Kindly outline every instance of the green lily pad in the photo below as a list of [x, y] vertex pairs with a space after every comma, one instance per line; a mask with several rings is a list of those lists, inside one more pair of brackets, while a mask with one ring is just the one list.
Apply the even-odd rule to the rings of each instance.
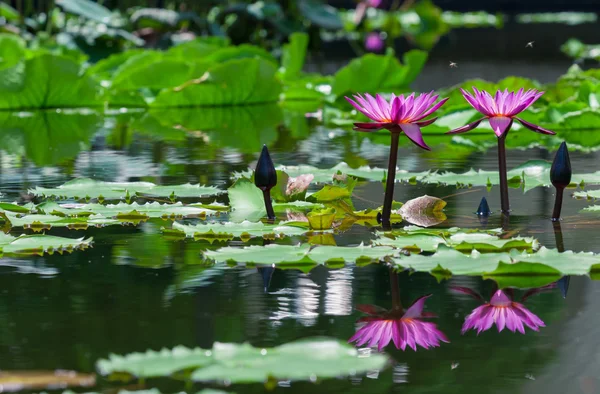
[[[589, 190], [587, 191], [578, 191], [573, 194], [574, 197], [578, 198], [595, 199], [593, 200], [600, 198], [600, 190]], [[596, 211], [600, 209], [595, 206], [591, 206], [593, 207], [589, 207], [585, 208], [585, 210], [592, 211]]]
[[[491, 275], [497, 271], [501, 262], [505, 264], [502, 268], [503, 275], [526, 276], [534, 276], [554, 270], [561, 275], [584, 275], [589, 274], [595, 265], [600, 264], [600, 256], [593, 253], [568, 251], [560, 253], [555, 249], [548, 249], [542, 246], [536, 253], [522, 252], [514, 250], [510, 253], [480, 253], [474, 250], [468, 255], [444, 246], [440, 246], [437, 252], [431, 256], [417, 255], [412, 255], [408, 257], [395, 258], [394, 262], [397, 266], [418, 271], [431, 272], [442, 271], [456, 275]], [[529, 263], [519, 265], [516, 263]], [[510, 267], [516, 267], [512, 271]]]
[[26, 229], [30, 229], [36, 232], [48, 230], [52, 228], [61, 227], [77, 230], [87, 230], [90, 226], [103, 227], [109, 225], [122, 224], [125, 222], [134, 222], [134, 220], [126, 220], [120, 221], [116, 219], [110, 219], [100, 215], [93, 215], [86, 217], [63, 217], [55, 215], [41, 214], [31, 214], [23, 215], [6, 211], [0, 214], [0, 223], [4, 222], [4, 226], [11, 228], [22, 227]]
[[175, 222], [171, 229], [163, 229], [164, 235], [193, 238], [196, 240], [209, 240], [207, 241], [220, 240], [227, 241], [236, 238], [240, 238], [245, 241], [253, 237], [273, 238], [283, 236], [302, 235], [309, 231], [308, 227], [300, 227], [287, 225], [283, 222], [277, 225], [273, 224], [265, 224], [261, 222], [254, 222], [244, 221], [240, 223], [227, 222], [223, 223], [211, 223], [192, 225], [188, 225]]
[[271, 244], [264, 246], [252, 246], [240, 248], [232, 247], [227, 247], [212, 251], [205, 251], [203, 256], [216, 262], [247, 263], [262, 265], [276, 265], [282, 267], [290, 266], [295, 267], [303, 266], [308, 268], [321, 264], [331, 264], [335, 265], [354, 262], [361, 264], [376, 262], [386, 257], [395, 255], [399, 252], [388, 246], [369, 246], [361, 245], [353, 247], [321, 246], [311, 247], [305, 244], [295, 246]]
[[[315, 176], [313, 182], [318, 183], [322, 183], [331, 182], [333, 178], [338, 172], [344, 174], [360, 179], [374, 181], [382, 181], [385, 177], [386, 169], [366, 166], [362, 166], [356, 169], [351, 168], [347, 163], [342, 162], [331, 168], [327, 169], [320, 169], [316, 167], [307, 165], [289, 166], [279, 166], [275, 169], [285, 172], [291, 177], [296, 177], [303, 174], [311, 174]], [[428, 172], [411, 173], [404, 170], [397, 170], [396, 175], [396, 181], [403, 181], [420, 180], [430, 173]], [[238, 179], [242, 177], [250, 178], [252, 171], [233, 173], [233, 179]]]
[[507, 239], [502, 239], [497, 234], [502, 230], [496, 229], [481, 232], [477, 230], [465, 230], [457, 228], [443, 229], [427, 229], [412, 226], [386, 233], [377, 233], [378, 237], [372, 242], [376, 245], [387, 245], [419, 253], [424, 252], [434, 252], [443, 246], [465, 253], [471, 253], [474, 249], [481, 253], [497, 253], [514, 249], [528, 251], [534, 251], [540, 248], [539, 242], [533, 238], [514, 237]]
[[97, 215], [101, 215], [107, 218], [141, 220], [145, 220], [150, 218], [177, 219], [185, 217], [198, 217], [203, 218], [217, 214], [219, 211], [190, 205], [185, 205], [180, 202], [172, 204], [161, 204], [157, 202], [149, 202], [142, 204], [135, 203], [129, 204], [123, 203], [103, 205], [101, 204], [60, 204], [50, 201], [38, 205], [37, 209], [48, 214], [66, 217], [87, 217]]
[[360, 355], [356, 349], [345, 342], [323, 338], [321, 339], [302, 339], [269, 349], [254, 348], [249, 345], [217, 344], [213, 347], [213, 364], [196, 370], [191, 377], [194, 381], [208, 382], [255, 383], [262, 383], [272, 380], [303, 381], [315, 381], [319, 379], [335, 378], [357, 374], [363, 374], [369, 371], [383, 369], [388, 362], [388, 356], [381, 354]]
[[70, 253], [74, 250], [84, 250], [91, 246], [93, 238], [80, 238], [74, 239], [47, 235], [43, 234], [37, 235], [23, 235], [16, 237], [6, 234], [0, 232], [0, 248], [4, 256], [41, 255], [45, 253], [51, 254], [55, 252], [61, 254], [65, 252]]
[[177, 372], [193, 370], [191, 380], [204, 382], [213, 381], [235, 383], [265, 383], [270, 380], [314, 381], [314, 380], [365, 373], [371, 370], [383, 369], [388, 364], [388, 357], [382, 354], [372, 354], [366, 357], [360, 356], [355, 348], [343, 342], [325, 338], [297, 340], [274, 348], [255, 348], [248, 344], [215, 343], [212, 349], [208, 350], [198, 348], [192, 349], [179, 346], [171, 350], [166, 349], [156, 352], [134, 353], [123, 356], [110, 355], [108, 359], [102, 359], [97, 362], [97, 369], [101, 375], [128, 374], [138, 378], [167, 377]]
[[37, 196], [83, 199], [96, 198], [110, 200], [127, 199], [131, 196], [137, 195], [141, 196], [164, 197], [204, 197], [213, 196], [225, 193], [224, 191], [212, 186], [207, 186], [187, 184], [172, 186], [161, 186], [148, 182], [108, 182], [98, 181], [87, 178], [77, 178], [55, 188], [51, 188], [37, 187], [28, 191], [28, 192]]

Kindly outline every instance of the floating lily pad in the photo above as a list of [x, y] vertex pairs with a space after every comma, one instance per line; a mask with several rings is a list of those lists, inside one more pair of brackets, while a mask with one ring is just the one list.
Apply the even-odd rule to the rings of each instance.
[[73, 239], [69, 238], [46, 235], [24, 235], [17, 237], [2, 233], [0, 233], [0, 248], [4, 256], [11, 255], [41, 255], [45, 253], [52, 253], [56, 252], [60, 254], [64, 252], [70, 253], [74, 250], [81, 249], [86, 249], [92, 244], [92, 237], [86, 239], [82, 238]]
[[295, 246], [271, 244], [264, 246], [252, 246], [240, 248], [232, 247], [227, 247], [212, 251], [203, 252], [206, 258], [219, 262], [240, 263], [262, 265], [276, 265], [283, 267], [306, 268], [310, 269], [318, 264], [330, 264], [335, 265], [347, 263], [367, 264], [372, 262], [376, 262], [388, 256], [396, 255], [398, 251], [388, 246], [369, 246], [361, 245], [353, 247], [321, 246], [311, 247], [305, 244]]
[[215, 343], [212, 349], [191, 349], [180, 346], [170, 350], [166, 349], [156, 352], [134, 353], [123, 356], [112, 355], [97, 362], [97, 369], [101, 375], [128, 374], [138, 378], [166, 377], [180, 371], [194, 370], [191, 376], [193, 380], [206, 382], [211, 381], [235, 383], [265, 383], [269, 380], [278, 380], [307, 381], [366, 373], [367, 371], [383, 369], [388, 362], [388, 357], [382, 354], [371, 354], [367, 356], [360, 356], [355, 348], [343, 342], [325, 338], [305, 339], [292, 342], [273, 348], [255, 348], [248, 344], [237, 344]]
[[176, 219], [187, 217], [196, 217], [205, 218], [206, 216], [215, 215], [218, 211], [210, 209], [188, 205], [184, 205], [180, 202], [172, 204], [161, 204], [156, 202], [141, 204], [136, 203], [128, 204], [121, 202], [117, 204], [110, 204], [106, 205], [98, 204], [58, 204], [55, 202], [46, 202], [37, 206], [37, 209], [49, 214], [66, 217], [87, 217], [96, 215], [100, 215], [109, 218], [128, 220], [145, 220], [151, 218]]
[[55, 188], [36, 187], [28, 192], [37, 196], [83, 199], [94, 198], [110, 200], [126, 199], [131, 196], [138, 195], [142, 196], [163, 197], [205, 197], [218, 195], [226, 192], [215, 187], [198, 185], [187, 184], [172, 186], [161, 186], [148, 182], [108, 182], [98, 181], [87, 178], [79, 178], [70, 181], [62, 185]]
[[[375, 181], [382, 181], [385, 177], [386, 169], [374, 167], [364, 166], [354, 169], [344, 162], [342, 162], [331, 168], [327, 169], [320, 169], [316, 167], [307, 165], [289, 166], [278, 166], [276, 170], [284, 171], [291, 177], [296, 177], [303, 174], [310, 174], [314, 175], [314, 182], [317, 183], [331, 182], [334, 175], [339, 172], [360, 179]], [[402, 170], [397, 170], [396, 175], [396, 180], [399, 181], [419, 180], [430, 173], [426, 172], [413, 173]], [[243, 177], [249, 178], [253, 172], [247, 170], [246, 172], [234, 173], [233, 176], [236, 179]]]
[[[428, 256], [414, 254], [408, 257], [395, 258], [394, 261], [397, 266], [414, 270], [435, 273], [444, 273], [448, 275], [474, 275], [493, 276], [500, 273], [504, 276], [510, 275], [519, 276], [554, 275], [585, 275], [600, 268], [600, 256], [593, 253], [568, 251], [561, 253], [554, 249], [549, 249], [542, 247], [536, 253], [520, 252], [514, 250], [510, 253], [480, 253], [474, 250], [468, 255], [444, 246], [440, 246], [435, 254]], [[500, 263], [504, 264], [500, 268]]]
[[124, 222], [131, 222], [140, 221], [130, 219], [121, 221], [116, 219], [110, 219], [100, 215], [94, 215], [86, 217], [63, 217], [55, 215], [39, 214], [31, 214], [23, 215], [10, 212], [0, 213], [0, 223], [4, 222], [4, 226], [8, 228], [22, 227], [37, 232], [48, 230], [54, 227], [64, 227], [75, 230], [84, 230], [91, 226], [101, 227], [109, 225], [120, 224]]
[[289, 226], [284, 223], [277, 224], [265, 224], [261, 222], [254, 222], [244, 221], [240, 223], [227, 222], [223, 223], [211, 223], [192, 225], [188, 225], [175, 222], [171, 229], [163, 229], [164, 234], [170, 236], [188, 237], [197, 240], [206, 240], [211, 241], [218, 240], [227, 241], [236, 238], [240, 238], [245, 241], [253, 237], [273, 238], [283, 236], [301, 235], [309, 231], [308, 227]]
[[[575, 198], [580, 198], [595, 199], [593, 200], [600, 198], [600, 190], [590, 190], [588, 191], [578, 191], [573, 194]], [[600, 208], [599, 208], [595, 206], [591, 206], [593, 207], [588, 207], [584, 209], [590, 211], [595, 211], [600, 210]]]

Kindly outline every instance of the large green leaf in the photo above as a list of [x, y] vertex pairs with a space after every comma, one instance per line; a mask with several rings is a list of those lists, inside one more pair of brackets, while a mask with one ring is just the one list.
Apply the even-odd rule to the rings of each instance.
[[275, 79], [276, 67], [272, 63], [258, 58], [251, 58], [247, 59], [234, 60], [213, 67], [199, 79], [190, 81], [176, 88], [162, 91], [151, 105], [157, 107], [223, 106], [269, 103], [278, 101], [281, 90], [281, 84]]
[[289, 38], [289, 43], [283, 46], [282, 61], [282, 72], [283, 76], [286, 80], [298, 78], [302, 71], [308, 46], [309, 38], [306, 33], [293, 33]]
[[97, 362], [97, 369], [102, 375], [121, 374], [125, 373], [139, 378], [166, 377], [179, 371], [194, 370], [191, 377], [194, 381], [214, 381], [234, 383], [264, 383], [270, 379], [295, 381], [321, 379], [365, 373], [368, 371], [382, 369], [387, 365], [388, 358], [381, 354], [372, 354], [368, 356], [360, 356], [355, 348], [343, 342], [325, 338], [297, 340], [274, 348], [255, 348], [247, 344], [237, 344], [215, 343], [212, 349], [191, 349], [179, 346], [171, 350], [166, 349], [156, 352], [134, 353], [123, 356], [110, 355], [108, 359], [102, 359]]
[[[99, 106], [103, 103], [99, 98], [99, 84], [87, 74], [81, 75], [80, 65], [73, 59], [59, 55], [41, 54], [25, 60], [25, 76], [22, 86], [17, 90], [9, 88], [5, 85], [0, 85], [0, 109], [27, 109], [73, 107], [88, 107]], [[19, 71], [17, 66], [7, 70], [12, 70], [10, 75], [3, 75], [8, 78], [18, 78]]]
[[212, 37], [199, 37], [193, 40], [181, 43], [173, 46], [166, 51], [165, 55], [170, 58], [185, 60], [194, 59], [200, 59], [209, 56], [223, 48], [227, 47], [229, 44], [229, 40], [224, 37]]
[[6, 234], [0, 232], [0, 248], [4, 256], [27, 255], [41, 255], [45, 253], [52, 253], [56, 252], [61, 254], [65, 252], [70, 253], [74, 250], [80, 249], [82, 250], [88, 248], [92, 242], [92, 238], [79, 238], [75, 239], [46, 235], [23, 235], [16, 237]]
[[70, 13], [105, 24], [110, 24], [112, 17], [110, 10], [94, 1], [88, 0], [56, 0], [56, 5], [60, 6], [64, 11]]
[[82, 199], [95, 198], [111, 200], [121, 199], [125, 199], [135, 195], [141, 196], [164, 197], [205, 197], [217, 195], [224, 193], [224, 191], [212, 186], [207, 186], [187, 184], [170, 186], [155, 185], [149, 182], [106, 182], [98, 181], [87, 178], [78, 178], [70, 181], [62, 185], [55, 188], [36, 187], [28, 192], [38, 196]]
[[87, 230], [90, 226], [103, 227], [109, 225], [123, 224], [126, 223], [139, 222], [140, 219], [135, 220], [129, 219], [120, 220], [107, 218], [101, 215], [93, 215], [86, 217], [63, 217], [55, 215], [45, 214], [31, 214], [23, 215], [5, 211], [0, 213], [0, 223], [6, 228], [15, 228], [22, 227], [36, 232], [40, 232], [48, 230], [52, 228], [66, 228], [74, 230]]
[[319, 27], [331, 30], [338, 30], [344, 27], [343, 23], [336, 9], [326, 4], [319, 0], [298, 0], [297, 5], [300, 12], [307, 20]]
[[402, 88], [406, 88], [416, 77], [424, 65], [427, 55], [421, 51], [411, 51], [406, 54], [404, 58], [407, 64], [402, 65], [396, 57], [392, 55], [382, 55], [368, 54], [353, 60], [346, 66], [341, 69], [335, 74], [332, 86], [332, 93], [338, 96], [355, 93], [369, 93], [373, 94], [378, 93], [395, 91]]

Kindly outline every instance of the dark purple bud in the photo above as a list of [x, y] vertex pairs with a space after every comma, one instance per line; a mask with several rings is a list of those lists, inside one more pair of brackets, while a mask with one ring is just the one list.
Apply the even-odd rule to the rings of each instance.
[[563, 277], [557, 281], [557, 285], [560, 290], [564, 299], [567, 297], [568, 290], [569, 288], [570, 276], [565, 276]]
[[571, 181], [572, 172], [570, 160], [567, 146], [565, 142], [562, 142], [555, 156], [550, 172], [550, 179], [553, 185], [557, 188], [563, 189], [569, 185]]
[[482, 198], [476, 213], [479, 216], [489, 216], [491, 213], [489, 206], [485, 197], [482, 197]]
[[266, 145], [263, 145], [262, 151], [256, 166], [254, 177], [255, 185], [262, 190], [269, 190], [277, 184], [277, 174], [272, 160]]

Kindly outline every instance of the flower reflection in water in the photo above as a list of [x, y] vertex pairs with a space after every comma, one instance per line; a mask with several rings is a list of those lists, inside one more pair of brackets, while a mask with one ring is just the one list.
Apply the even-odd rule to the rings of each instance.
[[[496, 290], [488, 303], [486, 303], [482, 296], [470, 288], [460, 287], [452, 287], [453, 291], [468, 295], [483, 302], [484, 304], [474, 309], [466, 318], [462, 328], [462, 335], [471, 329], [476, 329], [478, 334], [489, 329], [495, 324], [499, 332], [506, 328], [513, 332], [518, 331], [524, 335], [526, 326], [535, 331], [539, 331], [539, 327], [545, 327], [544, 322], [537, 316], [530, 311], [521, 303], [513, 301], [514, 296], [512, 289]], [[545, 287], [529, 290], [522, 298], [522, 302], [532, 295], [556, 287], [556, 283]]]
[[405, 312], [401, 306], [398, 288], [397, 276], [392, 270], [390, 274], [391, 278], [393, 307], [389, 311], [373, 305], [357, 305], [356, 309], [370, 316], [359, 319], [359, 323], [365, 323], [348, 342], [356, 342], [356, 346], [366, 345], [370, 347], [377, 347], [379, 352], [392, 341], [397, 349], [405, 350], [407, 346], [416, 351], [417, 345], [427, 349], [440, 346], [440, 342], [449, 342], [444, 333], [440, 331], [434, 323], [422, 320], [436, 315], [423, 311], [426, 300], [432, 295], [428, 295], [418, 298]]

